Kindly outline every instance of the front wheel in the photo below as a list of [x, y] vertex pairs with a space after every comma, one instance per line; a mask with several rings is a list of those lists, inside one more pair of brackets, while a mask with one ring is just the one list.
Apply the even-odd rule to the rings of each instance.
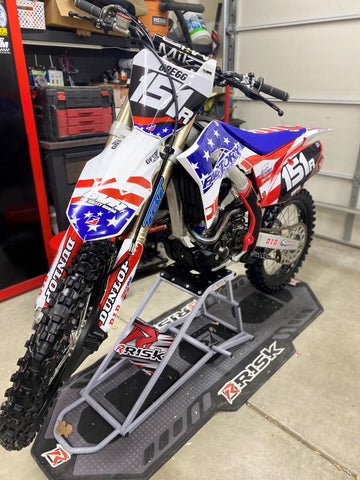
[[287, 250], [261, 249], [260, 254], [263, 254], [263, 258], [257, 258], [251, 263], [245, 264], [247, 276], [251, 283], [260, 290], [269, 293], [273, 293], [279, 290], [287, 284], [300, 267], [308, 251], [313, 235], [315, 216], [315, 210], [313, 201], [310, 193], [303, 188], [300, 192], [286, 203], [268, 207], [265, 211], [262, 226], [268, 233], [279, 234], [290, 239], [299, 241], [299, 247], [295, 250]]
[[33, 326], [35, 331], [26, 344], [27, 350], [24, 356], [18, 360], [19, 370], [10, 378], [14, 385], [5, 392], [7, 399], [1, 407], [0, 420], [0, 444], [8, 450], [19, 450], [30, 444], [42, 423], [48, 409], [56, 395], [58, 389], [88, 355], [97, 349], [107, 335], [98, 328], [98, 303], [102, 295], [105, 279], [115, 251], [115, 245], [110, 241], [99, 241], [84, 244], [73, 261], [65, 276], [59, 283], [58, 289], [49, 300], [49, 305], [43, 308], [41, 320]]

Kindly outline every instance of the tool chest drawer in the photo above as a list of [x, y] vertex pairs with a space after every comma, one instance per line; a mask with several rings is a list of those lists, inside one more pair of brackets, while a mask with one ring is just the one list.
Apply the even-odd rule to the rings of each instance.
[[48, 87], [44, 88], [33, 88], [32, 95], [34, 114], [37, 127], [38, 136], [40, 140], [57, 141], [68, 140], [90, 136], [107, 135], [114, 119], [115, 112], [113, 96], [113, 91], [111, 87]]

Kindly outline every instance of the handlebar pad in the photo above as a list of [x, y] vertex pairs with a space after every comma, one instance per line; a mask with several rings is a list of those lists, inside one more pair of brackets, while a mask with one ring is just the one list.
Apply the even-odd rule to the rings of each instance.
[[289, 93], [278, 88], [264, 83], [261, 86], [260, 91], [266, 94], [270, 95], [283, 101], [288, 101], [289, 97]]
[[85, 0], [74, 0], [74, 6], [86, 12], [95, 17], [100, 18], [102, 9], [92, 4]]
[[164, 1], [160, 2], [160, 6], [159, 7], [161, 12], [172, 11], [189, 11], [199, 13], [203, 13], [205, 9], [204, 5], [198, 4], [188, 3], [184, 3], [173, 1], [169, 0], [171, 1]]

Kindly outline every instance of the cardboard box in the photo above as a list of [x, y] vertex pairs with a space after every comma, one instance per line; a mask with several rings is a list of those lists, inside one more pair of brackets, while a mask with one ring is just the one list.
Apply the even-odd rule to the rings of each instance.
[[79, 13], [85, 13], [80, 10], [74, 6], [73, 0], [45, 0], [45, 13], [46, 25], [49, 26], [60, 27], [72, 29], [76, 29], [92, 31], [99, 33], [101, 31], [92, 26], [90, 22], [76, 18], [72, 18], [68, 16], [68, 11], [73, 11]]
[[44, 4], [42, 1], [20, 0], [16, 1], [20, 28], [43, 30], [46, 29], [44, 9]]
[[[69, 11], [86, 14], [86, 13], [74, 6], [73, 0], [45, 0], [45, 9], [46, 25], [80, 30], [86, 30], [101, 33], [102, 31], [95, 28], [90, 22], [76, 18], [72, 18], [67, 15]], [[145, 14], [142, 12], [147, 9], [144, 0], [136, 0], [132, 2], [135, 6], [137, 16]]]
[[115, 108], [121, 108], [128, 94], [129, 89], [127, 87], [114, 84], [110, 84], [113, 89], [114, 95], [114, 100]]

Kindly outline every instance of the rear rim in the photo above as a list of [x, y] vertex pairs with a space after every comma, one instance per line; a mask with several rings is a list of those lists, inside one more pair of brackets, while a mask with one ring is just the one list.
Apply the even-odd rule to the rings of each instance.
[[267, 293], [274, 293], [279, 290], [288, 283], [300, 267], [307, 253], [312, 239], [315, 215], [314, 204], [311, 195], [307, 190], [303, 189], [294, 197], [284, 204], [280, 204], [272, 206], [266, 208], [263, 219], [262, 231], [268, 233], [282, 236], [291, 240], [296, 240], [300, 243], [295, 250], [279, 250], [267, 248], [260, 248], [255, 251], [260, 255], [250, 263], [246, 263], [246, 273], [248, 278], [255, 287]]
[[[305, 247], [308, 236], [307, 228], [305, 223], [303, 223], [303, 215], [299, 207], [294, 202], [280, 211], [275, 220], [273, 227], [276, 229], [281, 229], [281, 236], [300, 242], [298, 248], [294, 250], [280, 250], [266, 249], [265, 252], [271, 259], [265, 258], [263, 268], [266, 275], [270, 276], [279, 274], [279, 272], [290, 269], [298, 262]], [[291, 226], [293, 228], [285, 228]]]

